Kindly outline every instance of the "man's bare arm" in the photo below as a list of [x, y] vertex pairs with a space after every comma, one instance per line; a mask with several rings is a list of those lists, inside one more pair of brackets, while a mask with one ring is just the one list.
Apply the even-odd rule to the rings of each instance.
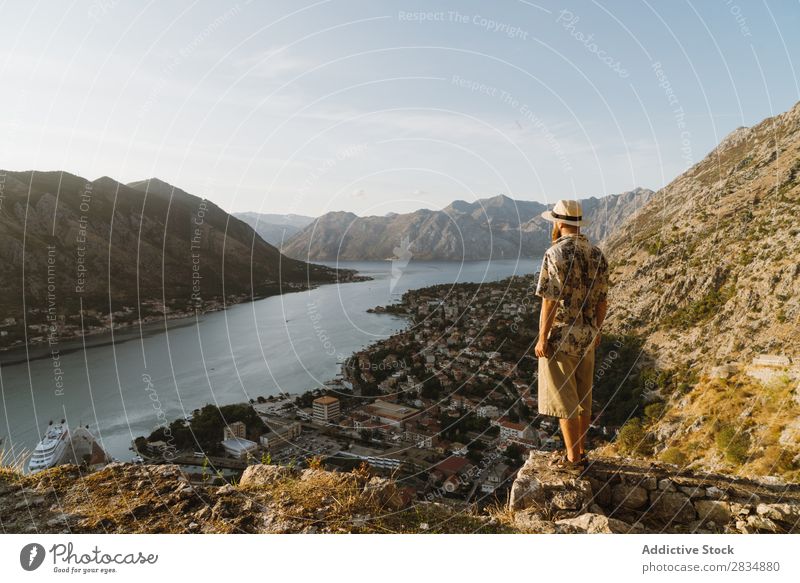
[[537, 357], [549, 357], [548, 351], [547, 340], [555, 319], [557, 302], [549, 299], [543, 298], [540, 314], [539, 331], [539, 339], [535, 351]]
[[595, 348], [599, 346], [601, 338], [600, 330], [605, 319], [607, 313], [608, 303], [606, 298], [597, 304], [596, 311], [596, 325], [598, 329], [598, 333], [595, 342]]

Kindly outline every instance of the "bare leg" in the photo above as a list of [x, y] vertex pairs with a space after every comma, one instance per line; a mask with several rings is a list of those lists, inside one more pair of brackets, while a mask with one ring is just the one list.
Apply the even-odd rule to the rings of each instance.
[[591, 414], [587, 412], [579, 416], [580, 422], [580, 427], [579, 450], [580, 454], [585, 453], [585, 448], [586, 436], [587, 436], [591, 419]]
[[572, 462], [577, 462], [580, 458], [579, 448], [580, 444], [581, 421], [579, 417], [568, 419], [563, 418], [559, 420], [560, 427], [563, 435], [568, 459]]

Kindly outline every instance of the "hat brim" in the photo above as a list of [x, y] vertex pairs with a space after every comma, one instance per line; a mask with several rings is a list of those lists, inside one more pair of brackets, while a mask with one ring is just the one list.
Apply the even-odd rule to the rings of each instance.
[[554, 223], [558, 222], [574, 226], [584, 226], [588, 225], [592, 222], [587, 219], [583, 219], [579, 221], [568, 220], [560, 219], [553, 217], [552, 212], [548, 210], [541, 213], [541, 217], [547, 221]]

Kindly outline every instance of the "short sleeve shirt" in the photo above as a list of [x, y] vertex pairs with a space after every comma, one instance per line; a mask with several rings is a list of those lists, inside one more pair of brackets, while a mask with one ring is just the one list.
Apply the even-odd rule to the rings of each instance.
[[597, 305], [606, 299], [608, 290], [608, 264], [601, 250], [595, 246], [582, 234], [562, 236], [545, 252], [535, 295], [557, 302], [556, 315], [548, 340], [554, 352], [561, 351], [569, 355], [582, 356], [593, 341], [599, 331], [596, 322]]

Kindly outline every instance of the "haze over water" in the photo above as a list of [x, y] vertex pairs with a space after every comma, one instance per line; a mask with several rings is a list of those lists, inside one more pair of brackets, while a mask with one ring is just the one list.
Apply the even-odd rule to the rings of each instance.
[[372, 277], [373, 281], [323, 286], [311, 291], [272, 297], [202, 316], [196, 321], [171, 321], [169, 331], [147, 331], [143, 337], [117, 334], [117, 340], [85, 348], [61, 342], [65, 389], [62, 396], [56, 394], [52, 360], [48, 357], [0, 366], [0, 394], [5, 417], [0, 420], [0, 434], [5, 448], [33, 449], [48, 422], [66, 418], [71, 428], [87, 423], [112, 457], [125, 460], [133, 455], [129, 449], [132, 438], [148, 434], [160, 424], [158, 408], [169, 422], [209, 403], [223, 405], [284, 392], [301, 393], [336, 377], [342, 360], [361, 348], [406, 327], [406, 320], [389, 315], [366, 313], [369, 308], [390, 303], [406, 290], [454, 282], [487, 282], [537, 271], [539, 260], [512, 260], [484, 262], [413, 262], [393, 277], [390, 262], [351, 262], [338, 264]]

